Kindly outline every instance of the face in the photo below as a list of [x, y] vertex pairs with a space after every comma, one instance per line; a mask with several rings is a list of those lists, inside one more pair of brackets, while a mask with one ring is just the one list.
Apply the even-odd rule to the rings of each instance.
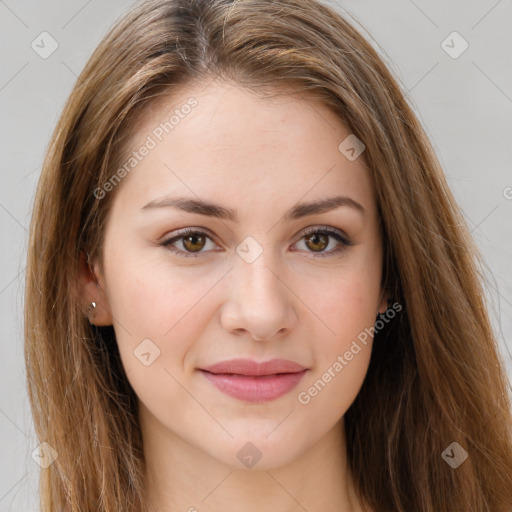
[[338, 147], [351, 133], [336, 115], [323, 105], [288, 94], [263, 99], [235, 85], [212, 80], [207, 86], [189, 86], [162, 101], [137, 128], [130, 148], [140, 156], [125, 169], [131, 169], [111, 193], [115, 194], [105, 234], [103, 265], [94, 267], [101, 288], [90, 286], [99, 303], [97, 325], [112, 323], [127, 376], [139, 400], [143, 421], [232, 467], [248, 467], [243, 454], [257, 449], [262, 455], [258, 468], [272, 468], [294, 460], [332, 432], [357, 395], [368, 369], [372, 340], [359, 335], [374, 324], [377, 311], [385, 309], [385, 297], [381, 288], [381, 244], [374, 187], [362, 158], [348, 158]]

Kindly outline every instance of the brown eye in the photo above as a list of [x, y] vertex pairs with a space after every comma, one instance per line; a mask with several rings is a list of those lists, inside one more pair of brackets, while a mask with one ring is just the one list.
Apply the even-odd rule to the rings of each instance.
[[202, 251], [201, 250], [206, 243], [206, 237], [200, 234], [192, 234], [182, 238], [182, 242], [184, 247], [187, 251], [194, 252]]
[[[339, 254], [345, 249], [352, 244], [348, 237], [342, 232], [329, 227], [322, 228], [316, 228], [310, 229], [303, 233], [302, 239], [298, 242], [303, 244], [306, 252], [313, 253], [313, 257], [324, 257], [335, 256]], [[334, 247], [329, 250], [325, 250], [331, 245], [331, 242], [334, 242]]]
[[327, 247], [329, 243], [329, 236], [322, 233], [314, 233], [306, 236], [305, 238], [307, 246], [315, 252], [323, 251]]
[[[200, 230], [196, 230], [188, 228], [186, 230], [164, 242], [161, 245], [167, 248], [172, 252], [184, 257], [198, 257], [203, 253], [209, 251], [203, 251], [209, 240], [213, 246], [215, 245], [208, 234]], [[175, 247], [179, 242], [181, 246]]]

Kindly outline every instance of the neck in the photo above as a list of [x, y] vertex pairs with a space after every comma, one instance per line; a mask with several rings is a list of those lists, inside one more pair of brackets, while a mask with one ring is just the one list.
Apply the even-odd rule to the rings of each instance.
[[233, 512], [243, 510], [247, 512], [259, 512], [263, 510], [279, 510], [285, 512], [299, 511], [334, 510], [341, 512], [362, 512], [355, 495], [353, 482], [347, 465], [345, 432], [343, 418], [314, 446], [281, 466], [265, 469], [240, 469], [224, 464], [178, 437], [164, 426], [141, 404], [140, 417], [146, 464], [147, 489], [151, 512], [201, 512], [214, 511]]

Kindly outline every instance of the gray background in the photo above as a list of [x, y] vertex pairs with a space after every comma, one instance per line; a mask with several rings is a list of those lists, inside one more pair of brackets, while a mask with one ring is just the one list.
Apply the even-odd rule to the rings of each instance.
[[[510, 0], [461, 0], [448, 2], [439, 0], [366, 0], [334, 1], [326, 2], [346, 12], [351, 20], [368, 31], [380, 53], [399, 78], [436, 149], [453, 191], [462, 208], [489, 269], [488, 295], [492, 305], [492, 315], [510, 377], [512, 373], [511, 343], [512, 325], [512, 232], [511, 228], [512, 206], [511, 138], [512, 118], [512, 4]], [[0, 222], [2, 237], [0, 252], [0, 314], [2, 325], [0, 375], [0, 512], [36, 510], [35, 496], [39, 466], [32, 460], [31, 453], [39, 443], [35, 437], [25, 387], [22, 328], [23, 288], [27, 232], [35, 188], [49, 137], [78, 74], [108, 28], [132, 4], [127, 0], [82, 0], [54, 1], [0, 0], [0, 34], [2, 51], [0, 74], [0, 129], [1, 153]], [[455, 30], [469, 43], [468, 49], [455, 60], [445, 52], [440, 43]], [[44, 60], [30, 46], [44, 30], [58, 42], [58, 49]], [[460, 42], [448, 40], [453, 52], [461, 48]]]

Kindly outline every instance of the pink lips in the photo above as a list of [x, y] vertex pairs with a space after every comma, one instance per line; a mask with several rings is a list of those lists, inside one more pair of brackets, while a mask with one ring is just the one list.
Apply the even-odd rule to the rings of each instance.
[[240, 400], [252, 402], [264, 402], [276, 399], [285, 394], [295, 387], [307, 371], [304, 367], [294, 362], [282, 359], [275, 359], [261, 363], [246, 359], [233, 359], [200, 369], [203, 375], [222, 392]]

